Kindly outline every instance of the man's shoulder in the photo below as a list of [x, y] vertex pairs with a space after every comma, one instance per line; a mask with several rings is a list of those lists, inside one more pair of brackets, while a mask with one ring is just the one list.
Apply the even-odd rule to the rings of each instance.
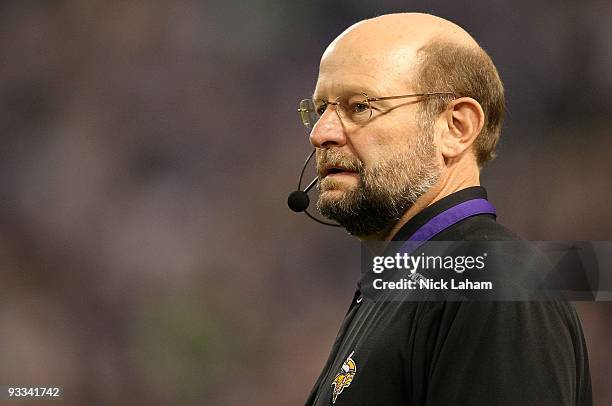
[[[584, 352], [584, 338], [578, 316], [572, 303], [560, 300], [548, 301], [495, 301], [429, 302], [424, 304], [424, 315], [420, 318], [430, 323], [435, 323], [438, 329], [446, 334], [452, 334], [452, 330], [456, 329], [457, 339], [463, 340], [462, 335], [469, 331], [473, 336], [474, 341], [481, 343], [491, 340], [498, 341], [510, 331], [517, 332], [524, 341], [531, 341], [531, 345], [540, 349], [548, 346], [553, 342], [558, 342], [562, 340], [567, 344], [567, 348], [579, 349], [581, 356], [587, 356]], [[569, 352], [566, 357], [572, 358]], [[511, 341], [506, 344], [511, 345]]]

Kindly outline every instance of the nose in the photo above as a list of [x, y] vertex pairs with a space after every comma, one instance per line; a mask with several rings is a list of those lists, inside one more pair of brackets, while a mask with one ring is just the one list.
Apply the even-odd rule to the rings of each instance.
[[314, 126], [310, 134], [310, 141], [313, 146], [317, 148], [341, 147], [346, 143], [346, 136], [343, 124], [337, 111], [338, 106], [329, 106]]

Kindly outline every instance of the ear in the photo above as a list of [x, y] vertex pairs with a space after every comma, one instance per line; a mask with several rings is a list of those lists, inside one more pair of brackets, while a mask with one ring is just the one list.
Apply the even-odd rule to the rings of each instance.
[[468, 97], [462, 97], [452, 101], [446, 111], [441, 115], [441, 119], [444, 120], [444, 130], [440, 136], [440, 150], [446, 162], [457, 159], [467, 152], [482, 130], [484, 123], [484, 112], [481, 106], [475, 99]]

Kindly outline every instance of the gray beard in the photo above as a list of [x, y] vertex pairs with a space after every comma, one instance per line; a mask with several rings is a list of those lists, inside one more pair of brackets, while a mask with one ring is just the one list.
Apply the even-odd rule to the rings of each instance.
[[[419, 198], [438, 182], [440, 172], [435, 160], [433, 144], [424, 145], [423, 139], [422, 144], [401, 155], [394, 156], [375, 167], [365, 169], [362, 163], [356, 164], [355, 168], [360, 180], [358, 186], [344, 193], [342, 197], [335, 199], [326, 199], [319, 197], [317, 208], [322, 215], [337, 222], [346, 229], [348, 233], [357, 236], [370, 236], [378, 234], [391, 228], [402, 216], [406, 211], [410, 209]], [[320, 183], [320, 189], [328, 182], [333, 182], [333, 179], [322, 179]]]

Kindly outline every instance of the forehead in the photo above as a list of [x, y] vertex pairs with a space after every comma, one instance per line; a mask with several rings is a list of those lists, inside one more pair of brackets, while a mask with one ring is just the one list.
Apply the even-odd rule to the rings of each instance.
[[408, 46], [390, 49], [383, 47], [376, 48], [368, 44], [364, 46], [352, 44], [332, 43], [322, 57], [314, 96], [318, 98], [330, 98], [351, 93], [359, 93], [364, 92], [371, 96], [385, 96], [410, 91], [416, 65], [415, 50]]

